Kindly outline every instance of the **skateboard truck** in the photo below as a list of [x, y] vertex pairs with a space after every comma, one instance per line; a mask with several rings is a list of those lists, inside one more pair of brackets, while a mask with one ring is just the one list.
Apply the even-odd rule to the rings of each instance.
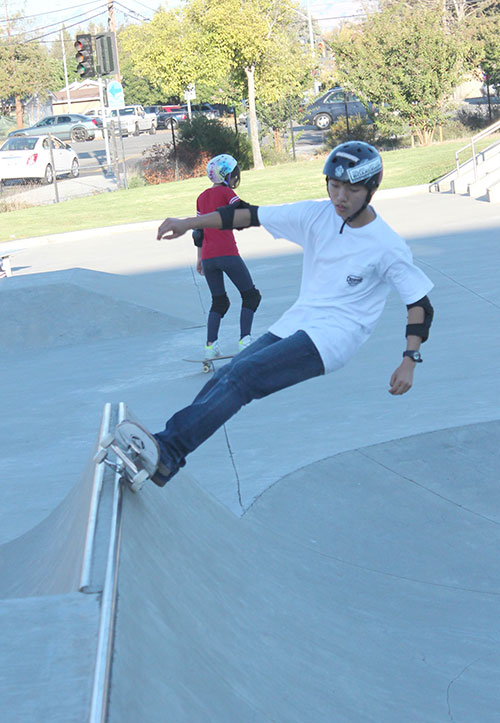
[[[133, 492], [138, 492], [143, 486], [150, 476], [146, 469], [140, 469], [133, 460], [129, 458], [125, 451], [116, 444], [115, 436], [111, 433], [109, 433], [100, 440], [101, 449], [95, 455], [94, 460], [96, 464], [104, 463], [120, 475], [122, 480], [126, 481]], [[111, 450], [121, 462], [116, 463], [111, 461], [108, 456]], [[130, 450], [138, 457], [141, 451], [131, 443]]]

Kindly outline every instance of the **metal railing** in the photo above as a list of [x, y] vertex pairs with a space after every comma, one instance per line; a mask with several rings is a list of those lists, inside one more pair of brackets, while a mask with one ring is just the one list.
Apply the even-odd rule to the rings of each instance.
[[[112, 515], [105, 577], [101, 600], [97, 651], [90, 709], [88, 723], [105, 723], [107, 716], [107, 711], [115, 619], [117, 594], [117, 586], [120, 549], [122, 514], [123, 491], [119, 473], [114, 474]], [[118, 423], [125, 417], [126, 408], [124, 404], [120, 403], [118, 409]]]
[[474, 181], [477, 181], [477, 156], [475, 148], [477, 142], [497, 131], [500, 130], [500, 119], [494, 123], [473, 136], [468, 144], [456, 151], [456, 165], [457, 177], [460, 173], [460, 169], [469, 161], [460, 164], [459, 159], [459, 155], [464, 151], [470, 148], [472, 151], [472, 162], [474, 177]]

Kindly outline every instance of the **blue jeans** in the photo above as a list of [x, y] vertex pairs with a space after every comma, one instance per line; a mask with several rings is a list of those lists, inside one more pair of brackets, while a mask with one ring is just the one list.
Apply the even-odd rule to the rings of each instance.
[[185, 457], [212, 435], [245, 404], [324, 373], [324, 366], [318, 351], [308, 335], [303, 331], [299, 331], [282, 339], [269, 332], [263, 335], [233, 358], [231, 362], [220, 368], [204, 386], [190, 405], [174, 414], [167, 422], [164, 431], [154, 435], [160, 445], [162, 462], [170, 469], [169, 480], [185, 463]]

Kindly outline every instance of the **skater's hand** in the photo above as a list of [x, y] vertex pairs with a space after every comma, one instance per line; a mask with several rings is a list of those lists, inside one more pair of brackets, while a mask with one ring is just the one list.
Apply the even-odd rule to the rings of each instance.
[[190, 228], [188, 219], [168, 218], [158, 227], [157, 240], [168, 239], [173, 239], [183, 235]]
[[201, 275], [203, 276], [204, 274], [201, 258], [197, 260], [196, 268], [197, 272]]
[[410, 358], [405, 357], [400, 365], [391, 376], [389, 393], [393, 395], [402, 395], [411, 389], [413, 382], [414, 369], [416, 365]]

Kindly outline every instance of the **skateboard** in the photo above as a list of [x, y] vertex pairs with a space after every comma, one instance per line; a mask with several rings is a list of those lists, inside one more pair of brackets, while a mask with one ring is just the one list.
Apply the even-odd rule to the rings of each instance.
[[[100, 449], [94, 457], [96, 464], [104, 463], [120, 475], [122, 481], [126, 482], [134, 492], [138, 492], [147, 480], [152, 478], [158, 466], [160, 456], [160, 452], [156, 441], [149, 432], [136, 422], [126, 419], [117, 425], [114, 431], [104, 436], [100, 442]], [[109, 458], [110, 451], [117, 457], [117, 462], [112, 462]]]
[[214, 357], [210, 359], [183, 359], [183, 361], [197, 363], [202, 363], [202, 372], [205, 373], [214, 372], [215, 368], [214, 361], [229, 359], [234, 358], [234, 355], [224, 355], [222, 356]]

